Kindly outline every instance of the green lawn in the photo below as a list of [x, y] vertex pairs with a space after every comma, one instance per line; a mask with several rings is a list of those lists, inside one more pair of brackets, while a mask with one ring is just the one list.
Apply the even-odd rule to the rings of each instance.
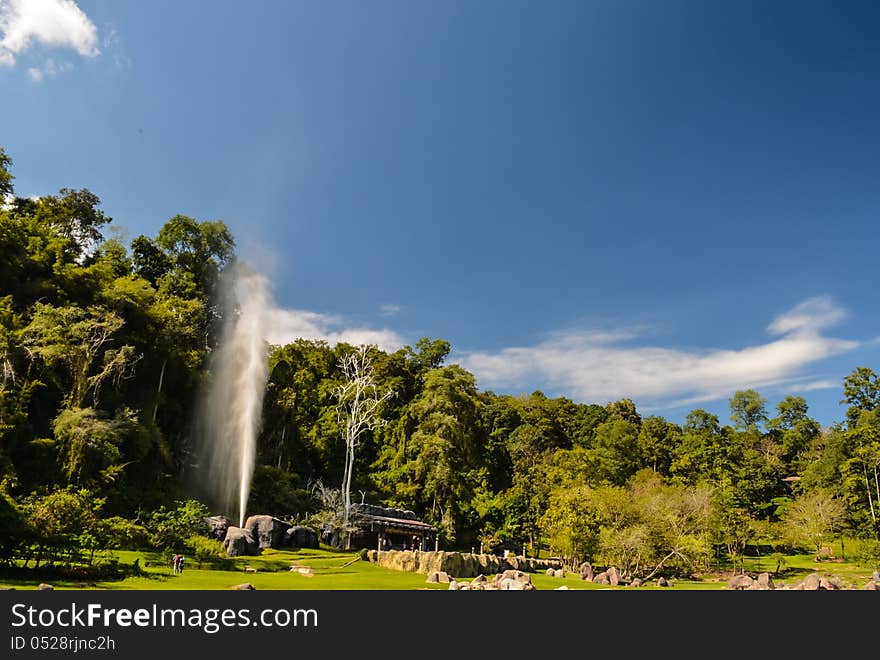
[[[160, 554], [152, 552], [121, 551], [113, 553], [112, 558], [123, 564], [131, 564], [138, 558], [145, 575], [114, 581], [98, 581], [93, 585], [72, 580], [0, 578], [0, 585], [22, 589], [35, 589], [42, 580], [48, 582], [58, 589], [137, 590], [224, 590], [245, 582], [253, 584], [257, 590], [388, 590], [449, 589], [447, 584], [427, 584], [425, 575], [388, 569], [357, 559], [355, 553], [324, 549], [288, 551], [267, 549], [261, 556], [230, 558], [213, 567], [198, 568], [190, 557], [182, 575], [173, 575], [171, 567], [165, 565]], [[817, 563], [811, 555], [788, 555], [782, 574], [773, 577], [776, 582], [795, 583], [813, 571], [835, 576], [860, 588], [871, 578], [871, 571], [850, 562], [827, 560]], [[624, 589], [582, 581], [573, 573], [561, 578], [549, 577], [542, 572], [530, 575], [537, 590], [552, 590], [564, 585], [572, 590]], [[702, 580], [677, 580], [672, 587], [661, 588], [653, 581], [640, 589], [646, 590], [717, 590], [726, 588], [726, 576], [708, 576]], [[750, 572], [775, 572], [776, 560], [770, 557], [746, 559], [746, 570]], [[311, 569], [313, 575], [309, 576], [290, 570], [293, 564]], [[245, 572], [246, 565], [257, 572]]]

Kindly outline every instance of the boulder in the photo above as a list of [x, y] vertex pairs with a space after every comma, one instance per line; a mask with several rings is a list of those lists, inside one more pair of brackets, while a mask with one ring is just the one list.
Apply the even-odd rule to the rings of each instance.
[[42, 591], [43, 590], [54, 590], [54, 588], [51, 584], [42, 583], [38, 585], [37, 589]]
[[283, 545], [287, 547], [319, 549], [319, 537], [317, 531], [309, 527], [303, 526], [294, 526], [287, 529], [284, 533]]
[[660, 577], [657, 581], [657, 586], [660, 587], [667, 587], [669, 586], [669, 582], [664, 577]]
[[512, 580], [520, 584], [527, 585], [525, 584], [531, 585], [531, 577], [527, 574], [518, 570], [505, 570], [503, 573], [497, 574], [493, 580], [493, 585], [503, 590], [502, 583], [506, 580]]
[[764, 590], [773, 590], [775, 587], [772, 579], [769, 573], [763, 572], [758, 575], [756, 583], [759, 589]]
[[593, 577], [592, 582], [596, 584], [609, 585], [610, 581], [607, 572], [604, 571], [598, 574]]
[[450, 576], [446, 572], [442, 571], [436, 571], [429, 574], [427, 578], [426, 582], [435, 584], [440, 583], [450, 583]]
[[592, 581], [594, 576], [593, 569], [590, 563], [584, 561], [579, 567], [579, 573], [581, 580]]
[[730, 578], [727, 583], [727, 589], [732, 590], [747, 590], [753, 587], [756, 583], [750, 576], [743, 574], [735, 575]]
[[609, 581], [610, 585], [617, 586], [621, 581], [619, 572], [616, 567], [612, 566], [606, 571]]
[[637, 588], [642, 586], [643, 582], [640, 578], [634, 578], [629, 586]]
[[876, 581], [872, 580], [871, 580], [867, 582], [863, 588], [863, 590], [876, 591], [880, 590], [880, 587]]
[[821, 579], [819, 575], [815, 573], [808, 575], [803, 582], [803, 590], [820, 590], [820, 585]]
[[569, 588], [567, 585], [563, 585], [561, 586], [554, 589], [555, 590], [569, 590]]
[[222, 542], [225, 538], [227, 530], [232, 524], [232, 520], [225, 516], [221, 515], [211, 516], [204, 519], [209, 529], [208, 536]]
[[555, 569], [551, 568], [547, 568], [546, 571], [546, 575], [552, 577], [556, 576], [555, 575]]
[[562, 578], [565, 576], [564, 569], [555, 569], [554, 573], [553, 574], [554, 577]]
[[454, 579], [456, 578], [451, 578], [449, 582], [449, 586], [448, 589], [451, 590], [459, 590], [461, 589], [461, 585]]
[[245, 529], [237, 527], [228, 527], [223, 543], [224, 548], [228, 556], [255, 556], [261, 554], [260, 548], [249, 531]]
[[830, 580], [827, 578], [823, 577], [820, 578], [819, 589], [826, 590], [836, 590], [840, 589], [840, 585], [834, 580]]
[[482, 573], [474, 578], [472, 582], [475, 583], [481, 583], [485, 584], [488, 583], [488, 580]]
[[257, 515], [249, 517], [246, 521], [244, 528], [250, 532], [254, 540], [260, 548], [281, 548], [287, 530], [291, 528], [291, 525], [277, 518], [266, 515]]
[[248, 583], [242, 583], [229, 588], [232, 590], [255, 590], [255, 588], [252, 584]]

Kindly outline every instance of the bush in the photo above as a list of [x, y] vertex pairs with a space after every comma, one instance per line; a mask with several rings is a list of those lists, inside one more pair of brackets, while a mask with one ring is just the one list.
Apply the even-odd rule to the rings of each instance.
[[855, 555], [855, 561], [859, 564], [869, 568], [874, 571], [880, 570], [880, 541], [869, 539], [864, 539], [859, 542]]
[[187, 540], [187, 545], [192, 553], [198, 568], [202, 568], [203, 564], [215, 565], [219, 564], [228, 563], [228, 559], [222, 543], [213, 539], [198, 535], [193, 535]]
[[206, 506], [199, 501], [191, 499], [184, 501], [177, 501], [175, 508], [168, 510], [163, 506], [149, 515], [149, 519], [146, 526], [150, 534], [150, 541], [152, 546], [158, 549], [174, 551], [186, 546], [190, 537], [194, 535], [207, 535], [209, 530], [206, 520], [210, 513]]

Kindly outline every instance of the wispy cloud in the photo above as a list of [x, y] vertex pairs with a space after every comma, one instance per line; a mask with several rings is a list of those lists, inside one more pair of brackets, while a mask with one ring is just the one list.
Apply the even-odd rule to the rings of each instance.
[[125, 69], [131, 66], [132, 62], [129, 56], [126, 45], [117, 29], [113, 26], [108, 24], [102, 27], [103, 36], [102, 41], [102, 47], [105, 53], [110, 55], [117, 69]]
[[842, 320], [847, 313], [826, 296], [807, 300], [772, 320], [767, 330], [775, 339], [762, 344], [734, 349], [711, 348], [699, 350], [630, 344], [639, 337], [637, 333], [566, 332], [557, 334], [534, 346], [504, 348], [494, 352], [467, 352], [457, 360], [475, 374], [481, 387], [507, 391], [537, 387], [558, 390], [575, 399], [600, 402], [627, 397], [649, 407], [670, 407], [726, 398], [736, 389], [793, 386], [803, 391], [830, 386], [829, 381], [812, 379], [803, 373], [809, 364], [856, 349], [861, 342], [825, 336], [822, 331]]
[[[46, 47], [71, 49], [83, 57], [94, 57], [99, 55], [97, 28], [73, 0], [0, 0], [0, 66], [15, 66], [16, 58], [35, 45], [41, 45]], [[30, 67], [27, 74], [40, 81], [50, 73], [42, 67]]]
[[327, 341], [331, 346], [343, 341], [352, 345], [373, 344], [386, 351], [394, 351], [402, 347], [406, 343], [398, 333], [389, 329], [374, 329], [351, 324], [340, 316], [323, 314], [305, 310], [275, 308], [267, 312], [267, 340], [274, 344], [288, 344], [298, 338]]
[[392, 317], [398, 315], [402, 309], [401, 306], [394, 304], [383, 304], [380, 308], [380, 314], [385, 317]]
[[45, 60], [40, 66], [30, 67], [26, 71], [33, 81], [39, 82], [46, 78], [53, 78], [60, 74], [69, 70], [72, 68], [72, 64], [66, 61], [57, 63], [52, 58]]

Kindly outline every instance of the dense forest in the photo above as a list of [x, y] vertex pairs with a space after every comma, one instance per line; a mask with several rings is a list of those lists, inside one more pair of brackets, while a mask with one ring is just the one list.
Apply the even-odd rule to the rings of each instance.
[[[846, 419], [824, 429], [811, 417], [806, 399], [788, 395], [771, 411], [758, 391], [743, 389], [730, 397], [730, 420], [694, 408], [681, 426], [658, 416], [642, 416], [630, 399], [585, 404], [541, 393], [513, 396], [479, 390], [472, 374], [449, 361], [450, 342], [428, 337], [392, 353], [368, 347], [378, 389], [395, 393], [381, 405], [382, 424], [363, 436], [351, 463], [352, 499], [408, 509], [437, 526], [443, 548], [513, 548], [614, 565], [631, 574], [682, 571], [737, 561], [749, 548], [803, 547], [817, 553], [833, 538], [846, 537], [877, 558], [880, 498], [880, 377], [868, 367], [858, 366], [843, 380]], [[224, 311], [218, 299], [220, 277], [236, 260], [234, 237], [223, 223], [175, 215], [154, 235], [122, 241], [92, 191], [67, 189], [35, 199], [15, 196], [11, 158], [0, 149], [0, 367], [0, 561], [55, 562], [116, 547], [171, 547], [186, 540], [206, 513], [220, 513], [196, 498], [187, 473], [198, 460], [191, 437], [195, 404], [210, 367]], [[358, 347], [301, 339], [285, 346], [267, 346], [269, 370], [249, 511], [296, 521], [309, 521], [326, 505], [317, 486], [341, 488], [347, 458], [334, 394], [345, 379], [340, 362]]]

